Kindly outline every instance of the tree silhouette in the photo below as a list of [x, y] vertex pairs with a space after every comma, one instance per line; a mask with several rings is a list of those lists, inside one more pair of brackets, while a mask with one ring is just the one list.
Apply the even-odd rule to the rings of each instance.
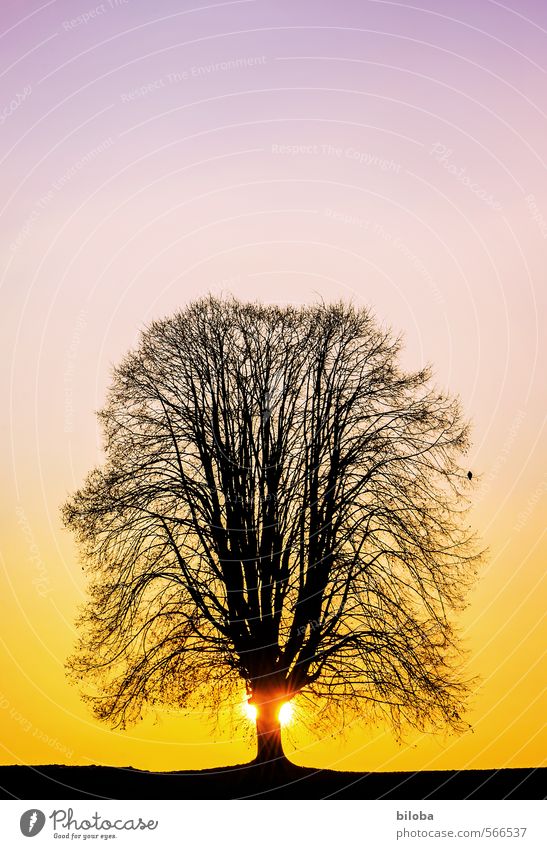
[[257, 710], [258, 761], [283, 758], [279, 714], [282, 704], [303, 693], [318, 704], [346, 705], [361, 712], [387, 712], [396, 729], [407, 723], [420, 728], [463, 727], [459, 712], [467, 688], [461, 677], [452, 613], [461, 608], [476, 557], [473, 537], [464, 524], [468, 478], [457, 462], [468, 445], [468, 430], [456, 401], [432, 387], [429, 369], [407, 374], [397, 364], [401, 341], [379, 326], [368, 311], [341, 304], [294, 308], [207, 299], [195, 302], [169, 319], [154, 322], [115, 371], [102, 419], [106, 460], [63, 507], [65, 524], [77, 532], [85, 563], [94, 578], [80, 623], [82, 640], [68, 667], [83, 682], [98, 717], [121, 726], [140, 717], [146, 703], [186, 707], [197, 694], [213, 708], [227, 688], [244, 687]]

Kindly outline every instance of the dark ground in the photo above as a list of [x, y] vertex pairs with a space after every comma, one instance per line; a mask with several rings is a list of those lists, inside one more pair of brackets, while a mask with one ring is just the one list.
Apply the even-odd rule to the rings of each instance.
[[128, 768], [61, 766], [57, 765], [0, 767], [0, 798], [63, 800], [98, 798], [131, 799], [232, 799], [251, 798], [306, 799], [334, 798], [339, 799], [495, 799], [544, 799], [547, 785], [547, 769], [518, 769], [467, 771], [427, 771], [416, 773], [357, 773], [320, 770], [298, 767], [288, 763], [274, 772], [251, 763], [222, 769], [187, 772], [153, 773]]

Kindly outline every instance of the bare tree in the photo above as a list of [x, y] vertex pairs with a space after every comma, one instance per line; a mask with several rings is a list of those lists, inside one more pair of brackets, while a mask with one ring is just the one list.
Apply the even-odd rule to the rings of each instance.
[[196, 302], [167, 320], [154, 322], [142, 335], [139, 346], [115, 370], [102, 420], [106, 460], [64, 506], [65, 523], [77, 532], [86, 564], [95, 578], [81, 622], [82, 639], [69, 669], [95, 688], [87, 694], [100, 718], [122, 725], [139, 717], [146, 703], [184, 707], [199, 692], [212, 704], [225, 687], [246, 685], [248, 697], [257, 708], [258, 761], [282, 758], [279, 707], [302, 692], [314, 701], [387, 712], [396, 728], [407, 723], [420, 728], [458, 727], [466, 688], [461, 678], [452, 614], [461, 607], [477, 555], [464, 517], [469, 479], [457, 461], [468, 445], [468, 433], [457, 402], [431, 386], [429, 369], [404, 374], [398, 363], [400, 340], [379, 327], [368, 311], [341, 304], [294, 308], [207, 299]]

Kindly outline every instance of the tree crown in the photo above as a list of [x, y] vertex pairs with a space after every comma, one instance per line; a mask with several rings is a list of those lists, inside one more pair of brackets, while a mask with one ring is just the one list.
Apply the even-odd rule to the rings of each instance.
[[386, 710], [397, 728], [405, 721], [417, 726], [460, 725], [460, 706], [465, 688], [457, 670], [458, 649], [451, 618], [464, 602], [469, 575], [478, 555], [464, 519], [469, 481], [458, 460], [468, 447], [468, 429], [456, 400], [432, 387], [429, 368], [406, 374], [399, 365], [400, 340], [379, 326], [368, 310], [344, 304], [284, 307], [209, 298], [193, 303], [170, 318], [150, 324], [137, 346], [116, 369], [101, 418], [106, 460], [64, 506], [64, 522], [75, 531], [94, 579], [81, 623], [84, 634], [70, 668], [87, 680], [95, 675], [100, 689], [89, 696], [99, 716], [121, 724], [139, 717], [146, 702], [184, 706], [201, 687], [213, 692], [242, 681], [254, 698], [287, 699], [301, 693], [312, 699]]

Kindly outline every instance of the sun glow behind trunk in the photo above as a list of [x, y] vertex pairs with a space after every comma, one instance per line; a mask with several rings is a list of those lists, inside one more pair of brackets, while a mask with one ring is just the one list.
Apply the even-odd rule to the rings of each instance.
[[243, 706], [243, 710], [246, 716], [250, 721], [255, 722], [257, 718], [258, 714], [257, 708], [254, 704], [250, 704], [247, 700]]
[[[281, 726], [286, 726], [293, 720], [293, 705], [289, 702], [285, 702], [280, 707], [277, 715]], [[258, 706], [248, 701], [245, 701], [242, 707], [243, 712], [247, 719], [252, 722], [256, 722], [259, 712]]]
[[289, 724], [292, 720], [293, 714], [293, 708], [291, 702], [286, 702], [280, 707], [278, 716], [281, 726], [285, 726]]

